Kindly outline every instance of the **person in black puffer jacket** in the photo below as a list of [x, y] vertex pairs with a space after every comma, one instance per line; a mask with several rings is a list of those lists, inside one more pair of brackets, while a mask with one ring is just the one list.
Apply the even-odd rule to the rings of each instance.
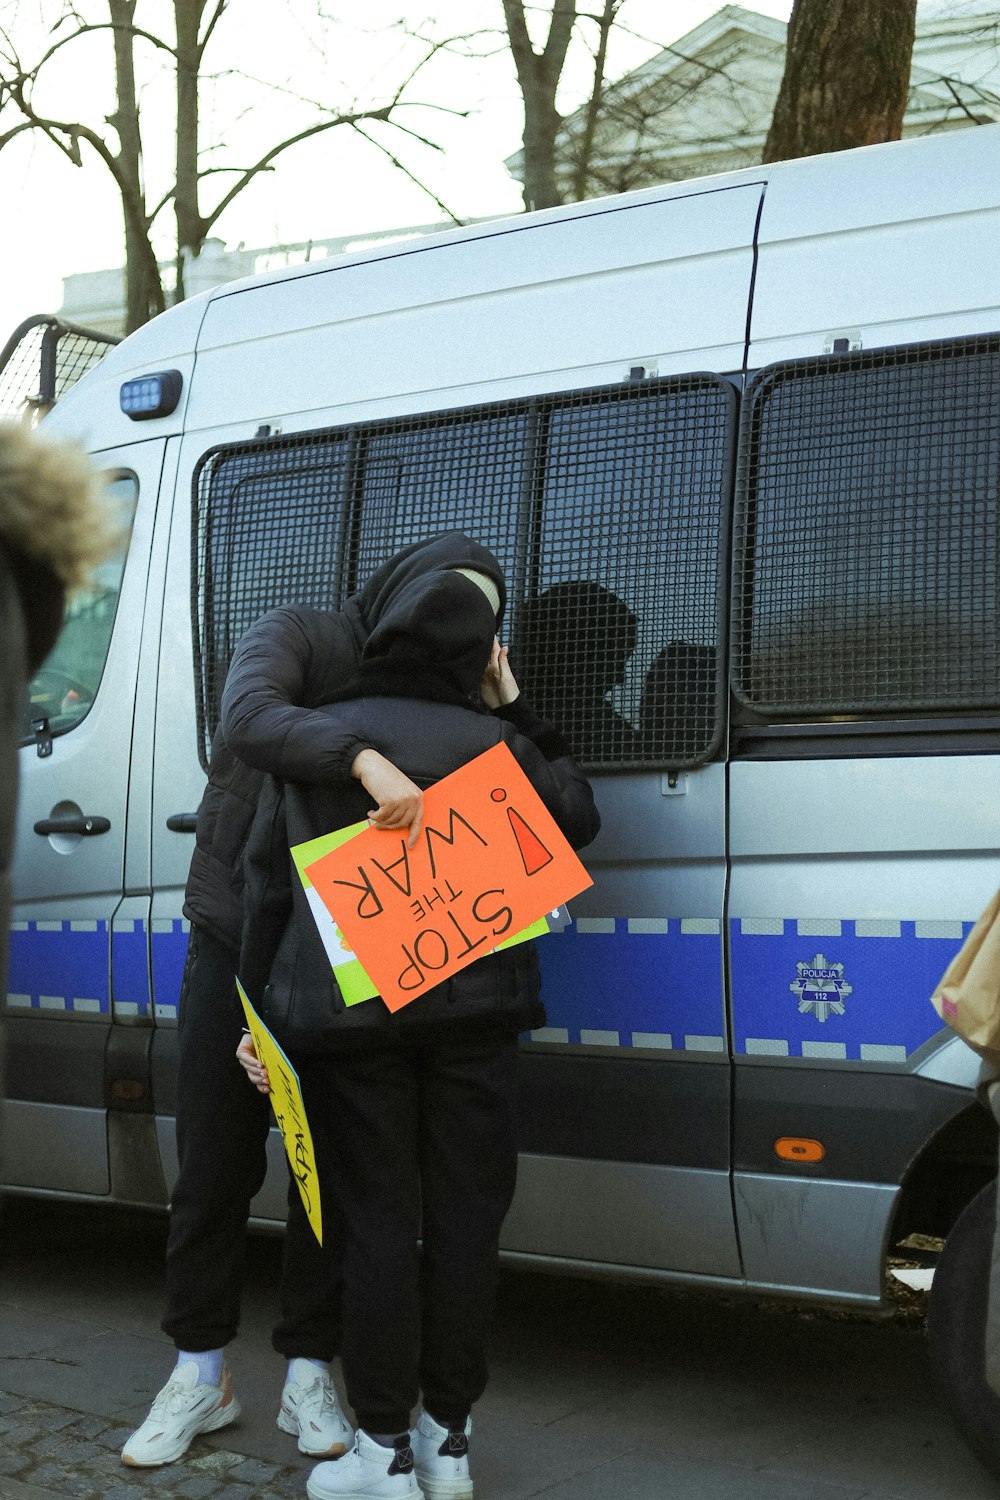
[[[266, 1175], [269, 1101], [249, 1090], [234, 1055], [245, 1021], [234, 987], [243, 917], [244, 851], [268, 770], [307, 781], [357, 774], [378, 808], [376, 822], [387, 828], [419, 827], [422, 793], [357, 736], [353, 703], [315, 713], [356, 671], [367, 636], [400, 591], [415, 578], [451, 567], [485, 568], [502, 590], [503, 578], [493, 555], [461, 533], [451, 530], [396, 553], [337, 613], [290, 605], [268, 612], [241, 638], [230, 664], [184, 901], [191, 932], [179, 1004], [179, 1056], [176, 1115], [179, 1174], [172, 1193], [166, 1267], [167, 1303], [162, 1326], [178, 1348], [177, 1367], [144, 1423], [122, 1449], [125, 1463], [145, 1467], [171, 1462], [183, 1455], [196, 1433], [224, 1426], [240, 1414], [223, 1365], [224, 1350], [238, 1330], [247, 1216]], [[299, 1439], [300, 1450], [315, 1455], [339, 1451], [351, 1432], [339, 1411], [327, 1367], [340, 1342], [339, 1252], [334, 1234], [320, 1250], [291, 1181], [281, 1294], [282, 1314], [271, 1342], [290, 1361], [277, 1424]]]
[[[365, 1494], [373, 1484], [380, 1497], [472, 1496], [467, 1454], [471, 1407], [487, 1383], [485, 1344], [493, 1297], [500, 1229], [513, 1194], [517, 1157], [515, 1128], [517, 1032], [545, 1024], [533, 943], [490, 952], [393, 1015], [379, 998], [345, 1007], [298, 880], [290, 875], [289, 845], [363, 819], [370, 803], [360, 787], [343, 782], [289, 786], [262, 809], [247, 853], [247, 905], [241, 968], [253, 978], [259, 1010], [286, 1046], [298, 1071], [314, 1139], [323, 1203], [336, 1205], [347, 1224], [343, 1268], [343, 1364], [347, 1391], [360, 1430], [350, 1455], [315, 1468], [306, 1487], [312, 1500]], [[559, 735], [524, 704], [495, 635], [497, 594], [470, 575], [452, 571], [417, 579], [400, 592], [364, 647], [359, 675], [338, 696], [352, 695], [358, 737], [425, 788], [502, 741], [508, 745], [570, 843], [581, 848], [595, 837], [600, 824], [590, 788]], [[296, 1020], [302, 1005], [313, 1015], [317, 993], [327, 998], [328, 1022], [318, 1031], [303, 1030]], [[239, 1053], [252, 1080], [266, 1086], [248, 1038]], [[410, 1414], [422, 1390], [424, 1410], [411, 1441]]]

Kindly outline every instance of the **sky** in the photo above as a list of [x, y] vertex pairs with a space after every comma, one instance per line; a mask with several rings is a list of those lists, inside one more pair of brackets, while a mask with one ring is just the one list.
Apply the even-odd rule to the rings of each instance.
[[[207, 71], [214, 75], [204, 95], [203, 134], [216, 147], [209, 164], [249, 164], [276, 139], [317, 118], [311, 100], [343, 110], [359, 99], [383, 100], [426, 49], [392, 25], [404, 17], [406, 27], [438, 40], [475, 30], [470, 58], [441, 49], [408, 86], [412, 104], [401, 118], [414, 133], [440, 142], [440, 151], [382, 127], [379, 138], [460, 218], [521, 211], [520, 187], [502, 164], [520, 145], [523, 107], [502, 28], [502, 0], [420, 0], [403, 8], [400, 0], [367, 0], [363, 8], [329, 0], [231, 0], [208, 53]], [[123, 258], [120, 201], [108, 170], [84, 145], [82, 169], [73, 166], [42, 136], [23, 135], [0, 151], [0, 345], [25, 316], [59, 309], [64, 275], [119, 266]], [[287, 153], [232, 204], [212, 231], [229, 246], [260, 247], [440, 221], [442, 211], [379, 151], [340, 126]], [[38, 105], [53, 114], [91, 121], [113, 139], [103, 120], [114, 106], [105, 32], [68, 45], [49, 69], [50, 88]], [[611, 79], [637, 66], [720, 8], [719, 0], [627, 0], [608, 60]], [[154, 48], [139, 50], [147, 199], [154, 204], [166, 190], [171, 176], [172, 120], [169, 76]], [[27, 61], [63, 33], [48, 31], [44, 22], [60, 9], [59, 0], [0, 0], [0, 25]], [[566, 113], [585, 99], [591, 63], [587, 50], [577, 44], [567, 62], [558, 106]], [[169, 36], [166, 0], [139, 0], [137, 23]], [[158, 218], [157, 253], [169, 258], [173, 225], [169, 206]], [[751, 8], [787, 20], [792, 0], [758, 0]], [[79, 0], [78, 8], [89, 18], [108, 14], [101, 0]], [[203, 208], [231, 178], [221, 174], [208, 179]], [[362, 11], [363, 23], [338, 19]]]

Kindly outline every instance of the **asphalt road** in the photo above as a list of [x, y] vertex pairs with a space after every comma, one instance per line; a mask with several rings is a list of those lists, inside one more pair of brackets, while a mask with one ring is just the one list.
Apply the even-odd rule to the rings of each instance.
[[[969, 1454], [941, 1408], [932, 1384], [919, 1316], [878, 1321], [801, 1314], [771, 1306], [512, 1272], [504, 1274], [498, 1310], [491, 1386], [476, 1412], [472, 1451], [477, 1500], [877, 1500], [995, 1500], [999, 1484]], [[165, 1223], [139, 1213], [8, 1198], [0, 1232], [0, 1496], [13, 1500], [73, 1495], [88, 1500], [140, 1500], [156, 1494], [194, 1500], [302, 1497], [309, 1465], [273, 1423], [284, 1369], [268, 1344], [281, 1256], [278, 1240], [258, 1236], [251, 1243], [244, 1328], [229, 1358], [244, 1414], [240, 1424], [199, 1441], [181, 1463], [156, 1471], [127, 1470], [119, 1462], [120, 1443], [142, 1417], [173, 1363], [171, 1347], [158, 1330]]]

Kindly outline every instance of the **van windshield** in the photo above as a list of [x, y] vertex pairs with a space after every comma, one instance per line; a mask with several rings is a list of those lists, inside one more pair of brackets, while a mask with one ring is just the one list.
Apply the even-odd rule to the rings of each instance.
[[51, 734], [67, 733], [86, 717], [96, 698], [106, 663], [121, 587], [131, 523], [138, 497], [138, 479], [132, 474], [117, 473], [110, 479], [106, 491], [108, 503], [121, 514], [126, 540], [122, 551], [97, 568], [91, 586], [76, 591], [68, 598], [62, 630], [52, 651], [29, 684], [23, 712], [22, 741], [31, 739], [33, 723], [47, 718]]

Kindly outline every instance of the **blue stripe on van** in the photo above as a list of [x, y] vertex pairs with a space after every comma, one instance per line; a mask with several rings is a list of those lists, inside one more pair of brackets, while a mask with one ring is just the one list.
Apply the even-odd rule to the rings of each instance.
[[179, 994], [188, 945], [189, 924], [182, 919], [153, 919], [151, 941], [153, 988], [155, 999], [155, 1012], [157, 1020], [176, 1020]]
[[112, 973], [115, 1013], [121, 1015], [148, 1017], [150, 1010], [147, 929], [145, 922], [137, 919], [116, 923], [112, 929]]
[[564, 930], [539, 939], [536, 945], [542, 976], [542, 996], [548, 1024], [544, 1033], [534, 1033], [535, 1040], [628, 1047], [670, 1047], [676, 1050], [724, 1051], [721, 940], [717, 922], [681, 923], [678, 919], [647, 921], [593, 918], [570, 922]]
[[[888, 1062], [904, 1060], [942, 1028], [928, 998], [972, 922], [732, 920], [729, 927], [735, 1053]], [[537, 942], [548, 1025], [535, 1039], [582, 1045], [723, 1052], [721, 939], [711, 920], [591, 918], [575, 921]], [[114, 966], [116, 1001], [138, 1016], [150, 1014], [144, 924], [115, 930], [111, 944], [106, 920], [15, 922], [10, 933], [8, 1003], [15, 1012], [109, 1014], [109, 950]], [[188, 923], [177, 919], [155, 921], [150, 938], [157, 1019], [175, 1020], [188, 939]]]
[[108, 1014], [110, 1007], [108, 922], [104, 920], [15, 922], [10, 932], [10, 950], [7, 985], [8, 1003], [14, 1012], [20, 1009], [44, 1012], [76, 1012], [90, 1014]]
[[942, 1028], [942, 1024], [928, 999], [972, 923], [843, 920], [824, 923], [816, 921], [732, 919], [730, 927], [733, 1026], [735, 1052], [883, 1062], [903, 1061]]

